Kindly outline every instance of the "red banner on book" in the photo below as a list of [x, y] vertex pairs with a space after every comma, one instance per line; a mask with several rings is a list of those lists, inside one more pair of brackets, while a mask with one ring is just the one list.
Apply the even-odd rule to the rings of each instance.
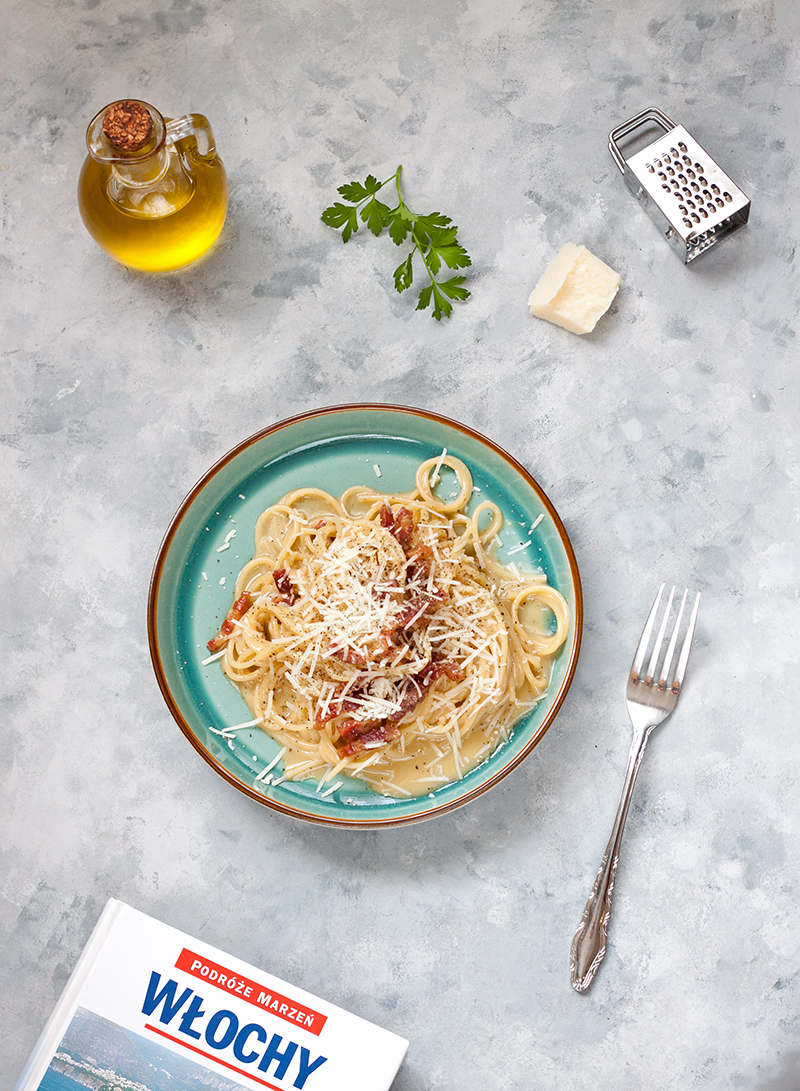
[[326, 1016], [300, 1004], [275, 991], [184, 948], [175, 963], [177, 969], [214, 985], [224, 991], [243, 998], [257, 1008], [302, 1028], [315, 1035], [319, 1035], [327, 1020]]

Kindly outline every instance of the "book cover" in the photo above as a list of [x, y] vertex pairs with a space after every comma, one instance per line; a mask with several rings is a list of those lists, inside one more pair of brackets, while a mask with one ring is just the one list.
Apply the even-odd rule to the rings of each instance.
[[108, 902], [14, 1090], [19, 1091], [191, 1091], [382, 1091], [389, 1088], [408, 1048], [408, 1041], [113, 899]]

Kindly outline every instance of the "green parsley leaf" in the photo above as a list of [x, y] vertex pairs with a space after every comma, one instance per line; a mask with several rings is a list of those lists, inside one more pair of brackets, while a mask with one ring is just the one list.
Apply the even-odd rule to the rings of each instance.
[[431, 284], [420, 292], [417, 310], [422, 310], [427, 308], [433, 298], [433, 316], [438, 322], [443, 317], [449, 317], [452, 311], [452, 306], [448, 299], [463, 301], [470, 297], [470, 292], [461, 286], [466, 278], [462, 276], [457, 276], [443, 282], [433, 280]]
[[460, 286], [467, 280], [464, 276], [457, 276], [443, 282], [439, 282], [439, 286], [448, 297], [455, 300], [464, 301], [469, 298], [471, 293], [466, 289]]
[[439, 213], [435, 212], [424, 216], [417, 216], [415, 221], [427, 229], [432, 230], [443, 227], [446, 227], [453, 222], [450, 218]]
[[431, 284], [421, 290], [419, 294], [416, 310], [424, 310], [429, 306], [433, 289], [433, 281]]
[[[431, 247], [431, 257], [430, 264], [433, 272], [438, 272], [440, 267], [439, 259], [452, 269], [469, 267], [471, 264], [471, 260], [464, 248], [459, 245], [448, 245]], [[435, 267], [433, 261], [434, 257], [436, 261]]]
[[390, 211], [387, 205], [381, 203], [376, 198], [372, 198], [361, 210], [360, 214], [362, 222], [366, 223], [369, 229], [376, 236], [380, 235], [386, 223], [388, 215]]
[[389, 211], [388, 222], [390, 236], [395, 244], [399, 246], [404, 242], [411, 227], [412, 222], [404, 210], [398, 208]]
[[396, 290], [400, 293], [411, 286], [413, 279], [413, 266], [412, 261], [414, 253], [410, 253], [406, 259], [394, 272], [394, 281]]
[[347, 242], [351, 235], [358, 230], [357, 209], [353, 207], [349, 207], [338, 202], [323, 211], [321, 219], [328, 225], [337, 229], [344, 226], [343, 241]]
[[423, 290], [420, 294], [417, 310], [425, 309], [430, 303], [432, 292], [433, 304], [433, 316], [437, 321], [441, 320], [442, 316], [449, 317], [452, 311], [452, 305], [441, 290], [441, 286], [438, 282], [434, 280], [429, 287]]
[[[437, 211], [423, 216], [412, 212], [404, 202], [400, 185], [401, 166], [393, 175], [381, 183], [371, 174], [362, 182], [351, 182], [338, 187], [338, 193], [349, 203], [336, 202], [324, 210], [321, 217], [326, 225], [341, 230], [344, 243], [359, 229], [359, 218], [376, 237], [387, 227], [392, 241], [399, 246], [407, 240], [413, 244], [411, 250], [394, 272], [394, 285], [398, 293], [408, 290], [413, 281], [413, 258], [418, 254], [431, 282], [420, 290], [416, 310], [424, 310], [433, 305], [432, 316], [438, 321], [452, 313], [451, 300], [466, 301], [471, 293], [463, 287], [466, 277], [457, 276], [445, 281], [437, 281], [436, 276], [444, 265], [451, 269], [468, 268], [473, 262], [456, 237], [458, 229], [451, 219]], [[399, 203], [392, 209], [377, 199], [376, 194], [394, 180]]]
[[385, 183], [379, 183], [374, 176], [369, 175], [363, 184], [356, 182], [345, 184], [338, 188], [338, 192], [349, 202], [356, 204], [377, 193]]

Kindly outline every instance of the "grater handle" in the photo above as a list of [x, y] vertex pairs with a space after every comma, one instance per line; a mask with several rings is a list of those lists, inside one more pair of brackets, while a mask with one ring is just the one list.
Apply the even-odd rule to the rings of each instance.
[[632, 118], [613, 129], [609, 135], [609, 150], [620, 171], [624, 174], [625, 168], [625, 161], [617, 144], [618, 139], [628, 135], [646, 122], [654, 122], [663, 128], [665, 132], [670, 132], [676, 127], [674, 122], [662, 111], [654, 106], [641, 112]]

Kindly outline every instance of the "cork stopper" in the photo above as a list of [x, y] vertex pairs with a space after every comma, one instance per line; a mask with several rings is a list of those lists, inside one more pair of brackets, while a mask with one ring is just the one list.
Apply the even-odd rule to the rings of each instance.
[[150, 113], [141, 103], [131, 100], [117, 101], [109, 107], [103, 117], [102, 130], [109, 141], [115, 148], [124, 153], [135, 153], [144, 148], [150, 139], [153, 131], [153, 120]]

